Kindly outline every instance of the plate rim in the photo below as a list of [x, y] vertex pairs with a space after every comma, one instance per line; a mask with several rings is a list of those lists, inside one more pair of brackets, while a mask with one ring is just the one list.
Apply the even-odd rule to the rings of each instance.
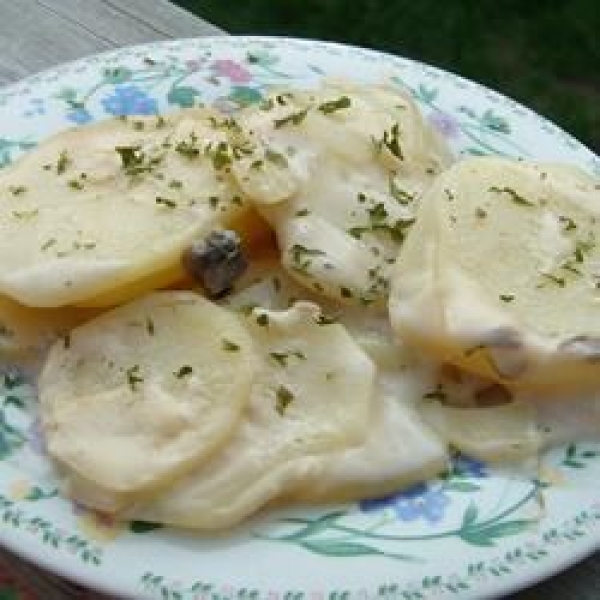
[[103, 59], [124, 52], [137, 51], [158, 46], [165, 48], [182, 44], [195, 43], [220, 44], [228, 45], [227, 42], [256, 43], [281, 43], [290, 45], [299, 44], [308, 46], [315, 45], [321, 47], [368, 54], [406, 62], [420, 68], [435, 72], [442, 76], [450, 76], [467, 86], [471, 86], [493, 96], [498, 100], [509, 103], [515, 108], [527, 113], [528, 117], [543, 122], [552, 129], [554, 133], [560, 135], [599, 161], [600, 156], [575, 136], [549, 118], [524, 104], [510, 95], [487, 86], [475, 80], [459, 74], [452, 70], [439, 67], [417, 59], [360, 45], [306, 37], [257, 35], [210, 35], [212, 36], [187, 37], [128, 45], [88, 54], [79, 58], [68, 60], [32, 73], [16, 81], [0, 86], [0, 97], [19, 92], [33, 83], [39, 78], [58, 70], [67, 70], [93, 59]]

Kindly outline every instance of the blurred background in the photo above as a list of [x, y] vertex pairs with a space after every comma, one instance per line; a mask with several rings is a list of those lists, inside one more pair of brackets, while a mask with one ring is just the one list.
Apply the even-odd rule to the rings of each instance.
[[600, 0], [478, 0], [438, 1], [434, 0], [233, 0], [174, 0], [180, 5], [219, 26], [231, 34], [262, 34], [304, 37], [344, 42], [387, 51], [444, 68], [484, 84], [512, 97], [554, 121], [597, 152], [600, 152]]

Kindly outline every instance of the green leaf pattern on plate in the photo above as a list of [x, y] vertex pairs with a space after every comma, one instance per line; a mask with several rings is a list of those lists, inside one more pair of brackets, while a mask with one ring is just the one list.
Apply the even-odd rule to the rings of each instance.
[[[20, 503], [11, 500], [4, 495], [0, 495], [0, 520], [4, 526], [10, 526], [14, 528], [24, 530], [40, 539], [43, 544], [58, 549], [63, 549], [77, 556], [85, 563], [98, 566], [102, 560], [102, 549], [80, 535], [68, 532], [57, 527], [48, 519], [38, 516], [33, 516], [20, 507]], [[46, 495], [43, 497], [54, 497], [55, 493], [50, 496]], [[40, 500], [41, 496], [35, 499]], [[28, 501], [34, 498], [27, 498]]]

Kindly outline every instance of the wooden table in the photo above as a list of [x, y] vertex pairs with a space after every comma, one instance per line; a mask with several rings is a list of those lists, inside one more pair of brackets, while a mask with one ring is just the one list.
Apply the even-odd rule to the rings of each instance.
[[[123, 46], [159, 40], [224, 34], [223, 31], [164, 0], [0, 0], [0, 85], [12, 82], [42, 69], [87, 55]], [[511, 600], [600, 600], [600, 552], [596, 555], [550, 580], [511, 596]], [[10, 574], [27, 583], [37, 594], [41, 600], [62, 600], [66, 598], [97, 598], [101, 597], [48, 574], [0, 549], [0, 597], [4, 597], [1, 588], [5, 574]]]

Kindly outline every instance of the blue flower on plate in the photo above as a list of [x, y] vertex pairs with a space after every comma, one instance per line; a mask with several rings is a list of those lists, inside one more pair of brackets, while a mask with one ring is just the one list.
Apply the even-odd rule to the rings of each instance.
[[440, 487], [436, 487], [423, 483], [419, 483], [392, 495], [377, 499], [361, 501], [359, 506], [363, 512], [370, 512], [385, 509], [391, 509], [399, 520], [407, 522], [422, 518], [430, 524], [438, 523], [444, 517], [446, 509], [450, 502], [450, 498]]
[[157, 101], [137, 86], [133, 85], [119, 85], [114, 88], [114, 93], [102, 99], [101, 102], [106, 112], [117, 116], [146, 115], [156, 114], [158, 111]]
[[452, 471], [453, 475], [462, 477], [481, 478], [488, 477], [487, 465], [483, 461], [461, 454], [457, 454], [452, 461]]
[[67, 113], [66, 118], [70, 121], [78, 125], [82, 125], [88, 123], [92, 120], [92, 116], [87, 109], [82, 107], [80, 108], [76, 108], [72, 110]]

